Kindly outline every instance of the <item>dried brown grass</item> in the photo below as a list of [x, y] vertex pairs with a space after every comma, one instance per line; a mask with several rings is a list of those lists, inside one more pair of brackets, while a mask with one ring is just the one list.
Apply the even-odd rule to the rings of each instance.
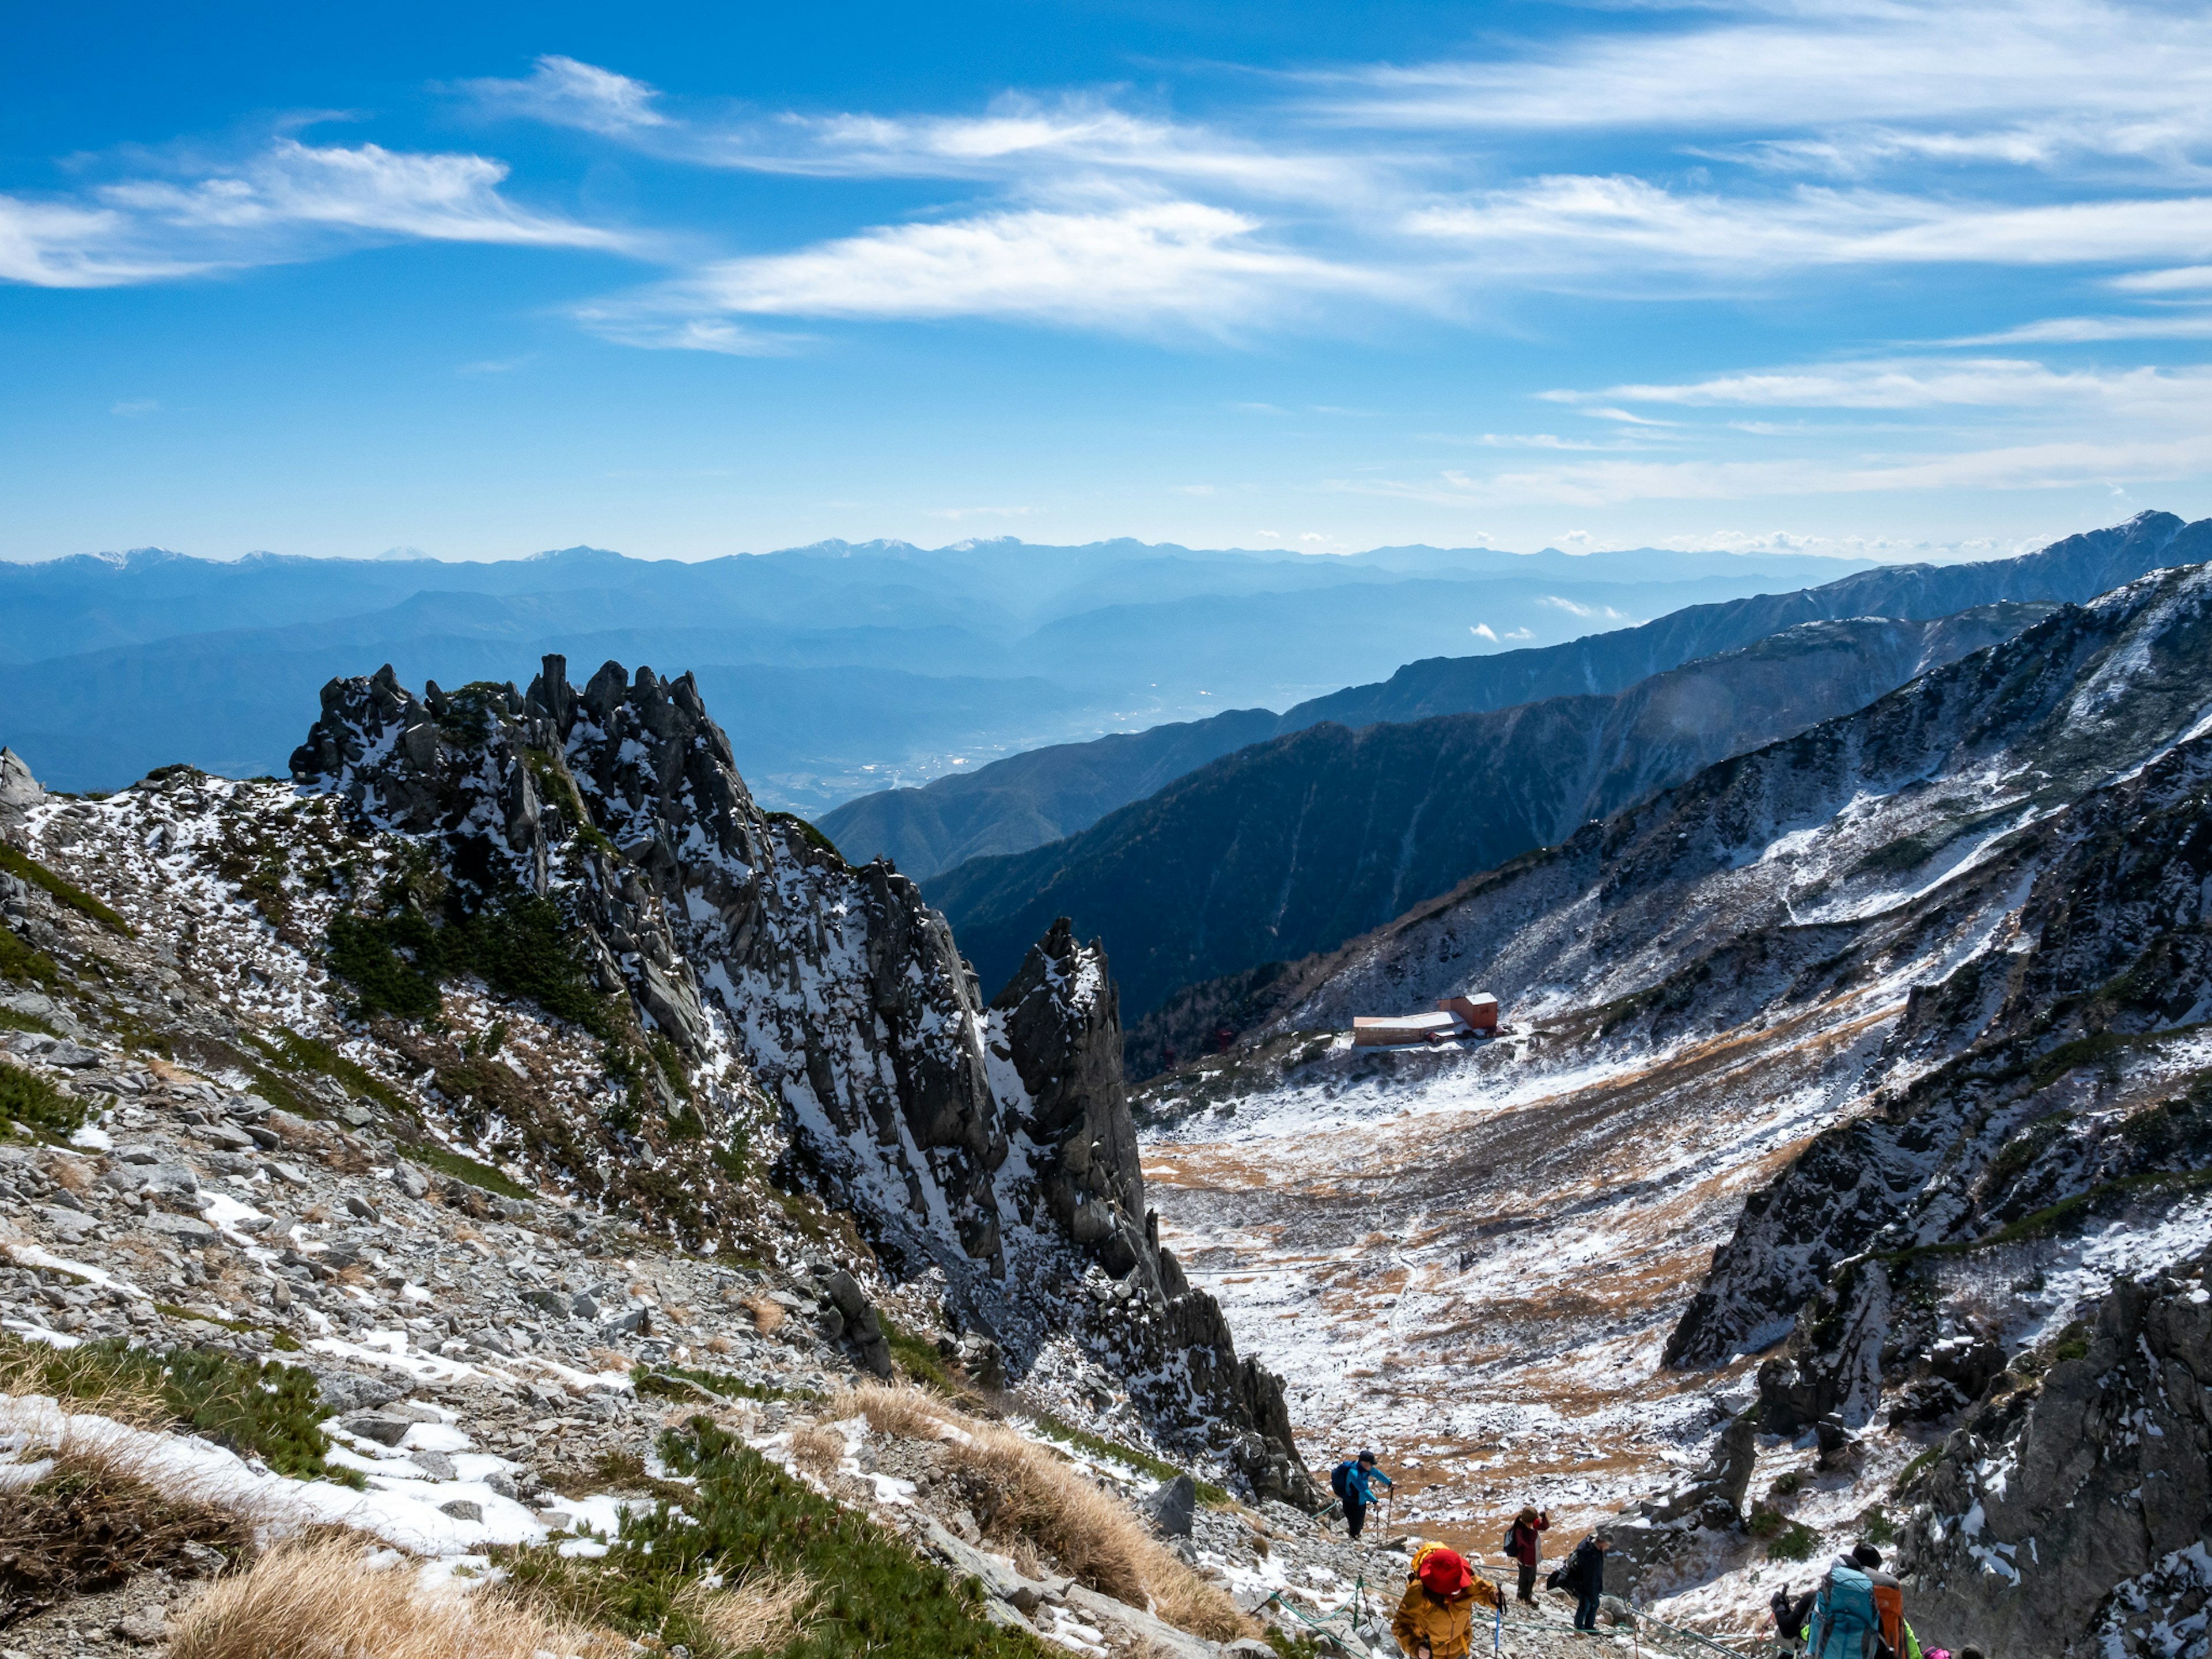
[[216, 1548], [235, 1558], [252, 1543], [253, 1516], [233, 1493], [210, 1481], [180, 1481], [173, 1471], [156, 1476], [131, 1439], [111, 1425], [74, 1415], [62, 1418], [50, 1444], [29, 1449], [35, 1457], [51, 1458], [51, 1467], [29, 1486], [10, 1491], [0, 1506], [0, 1626], [76, 1595], [95, 1593], [157, 1568], [193, 1573], [195, 1548]]
[[374, 1566], [369, 1550], [359, 1540], [325, 1535], [282, 1545], [259, 1559], [249, 1571], [222, 1579], [187, 1607], [173, 1625], [168, 1659], [534, 1659], [542, 1653], [578, 1659], [616, 1659], [631, 1646], [617, 1637], [554, 1623], [495, 1586], [470, 1594], [425, 1589], [410, 1564]]
[[752, 1315], [757, 1330], [761, 1335], [769, 1335], [780, 1329], [785, 1322], [787, 1312], [783, 1306], [767, 1297], [758, 1295], [742, 1298], [743, 1304]]
[[722, 1589], [709, 1589], [702, 1580], [691, 1580], [676, 1597], [676, 1607], [696, 1620], [721, 1653], [733, 1656], [762, 1650], [775, 1653], [818, 1623], [818, 1615], [811, 1607], [821, 1587], [802, 1572], [764, 1568]]
[[94, 1184], [94, 1175], [87, 1159], [54, 1156], [48, 1158], [45, 1166], [46, 1174], [56, 1183], [74, 1194], [81, 1195], [91, 1190]]
[[871, 1383], [841, 1391], [830, 1409], [839, 1416], [863, 1415], [879, 1434], [942, 1443], [945, 1461], [992, 1494], [985, 1531], [995, 1541], [1017, 1552], [1024, 1543], [1057, 1563], [1060, 1571], [1133, 1606], [1153, 1607], [1159, 1618], [1192, 1633], [1222, 1642], [1256, 1632], [1257, 1628], [1224, 1594], [1158, 1544], [1127, 1506], [1096, 1486], [1054, 1453], [1004, 1425], [971, 1419], [919, 1389]]
[[364, 1144], [342, 1134], [335, 1137], [335, 1144], [323, 1153], [323, 1161], [336, 1172], [347, 1175], [364, 1175], [375, 1166], [373, 1156]]
[[730, 1338], [718, 1334], [709, 1339], [705, 1345], [708, 1352], [718, 1356], [728, 1354], [734, 1350], [735, 1345]]
[[793, 1461], [799, 1468], [823, 1479], [835, 1473], [844, 1455], [847, 1443], [843, 1435], [836, 1429], [808, 1423], [793, 1429], [791, 1444]]

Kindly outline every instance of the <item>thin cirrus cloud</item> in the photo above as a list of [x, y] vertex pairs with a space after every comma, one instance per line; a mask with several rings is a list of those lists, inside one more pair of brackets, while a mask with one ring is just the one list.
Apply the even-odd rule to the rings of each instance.
[[2198, 430], [2151, 442], [2099, 442], [2065, 439], [1922, 456], [1896, 456], [1854, 460], [1808, 457], [1776, 460], [1598, 461], [1480, 476], [1451, 469], [1427, 480], [1347, 479], [1331, 484], [1338, 491], [1468, 508], [1541, 505], [1601, 507], [1647, 501], [1735, 500], [1953, 489], [2046, 489], [2173, 478], [2212, 471], [2212, 430]]
[[1272, 246], [1260, 236], [1261, 222], [1247, 215], [1189, 201], [1169, 200], [1081, 212], [1030, 210], [986, 214], [957, 221], [883, 228], [790, 253], [726, 261], [628, 301], [596, 305], [579, 313], [586, 325], [617, 339], [746, 353], [781, 337], [757, 331], [743, 319], [763, 318], [929, 320], [983, 318], [1140, 332], [1191, 326], [1228, 336], [1262, 307], [1275, 309], [1288, 295], [1401, 295], [1401, 279]]
[[1758, 270], [1811, 265], [1971, 264], [2028, 265], [2124, 263], [2212, 253], [2212, 197], [2084, 202], [2014, 207], [1954, 203], [1901, 194], [1810, 186], [1759, 198], [1675, 191], [1632, 176], [1556, 175], [1462, 201], [1419, 208], [1406, 221], [1411, 234], [1469, 247], [1530, 270], [1604, 264], [1626, 250], [1684, 269]]
[[189, 179], [132, 178], [98, 186], [83, 200], [55, 202], [0, 195], [0, 279], [48, 288], [113, 287], [317, 257], [365, 240], [414, 240], [625, 252], [632, 245], [619, 234], [521, 207], [501, 193], [507, 167], [477, 155], [399, 152], [375, 144], [313, 147], [287, 137], [228, 168], [207, 170]]
[[1381, 163], [1337, 147], [1300, 150], [1233, 137], [1206, 127], [1132, 114], [1098, 97], [1070, 94], [1053, 100], [1009, 93], [978, 116], [888, 116], [852, 111], [823, 115], [710, 109], [692, 116], [667, 113], [665, 95], [648, 83], [565, 57], [544, 56], [525, 78], [471, 80], [459, 88], [484, 112], [609, 135], [663, 158], [725, 168], [820, 178], [997, 179], [1045, 188], [1056, 174], [1089, 173], [1202, 182], [1259, 196], [1335, 200], [1374, 176]]
[[[2212, 467], [2212, 368], [2062, 368], [2030, 359], [1922, 357], [1798, 366], [1668, 383], [1628, 384], [1538, 394], [1589, 413], [1623, 404], [1692, 410], [1815, 409], [1883, 415], [1912, 423], [1826, 428], [1830, 442], [1799, 457], [1742, 459], [1719, 454], [1658, 459], [1579, 459], [1482, 474], [1449, 468], [1430, 478], [1346, 480], [1336, 489], [1473, 508], [1538, 503], [1596, 507], [1640, 500], [1711, 500], [1911, 490], [2051, 489], [2174, 478]], [[1771, 423], [1729, 420], [1725, 428], [1757, 434]], [[2077, 437], [2085, 419], [2094, 419], [2095, 439]], [[1990, 442], [1992, 427], [2017, 434]]]
[[2212, 398], [2212, 368], [2057, 369], [2033, 360], [1926, 358], [1865, 361], [1725, 375], [1685, 382], [1618, 385], [1592, 391], [1554, 390], [1537, 395], [1563, 404], [1622, 403], [1695, 407], [1817, 408], [1872, 410], [1936, 410], [1948, 408], [2095, 408], [2130, 413], [2203, 409]]
[[1755, 140], [1809, 134], [1798, 159], [1824, 167], [1854, 151], [1945, 155], [2038, 165], [2066, 150], [2124, 156], [2163, 155], [2212, 133], [2212, 19], [2198, 9], [2045, 0], [2007, 5], [1912, 5], [1882, 0], [1843, 0], [1819, 6], [1784, 1], [1741, 5], [1720, 22], [1700, 17], [1689, 27], [1595, 32], [1484, 58], [1358, 68], [1312, 80], [1316, 112], [1345, 124], [1500, 132], [1665, 131]]

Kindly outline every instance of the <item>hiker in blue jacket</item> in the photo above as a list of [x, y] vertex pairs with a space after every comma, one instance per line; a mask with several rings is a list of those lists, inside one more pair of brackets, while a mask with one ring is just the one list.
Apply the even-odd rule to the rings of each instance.
[[1351, 1539], [1358, 1540], [1363, 1529], [1366, 1510], [1376, 1500], [1372, 1483], [1378, 1481], [1387, 1489], [1395, 1483], [1378, 1468], [1376, 1453], [1364, 1450], [1354, 1459], [1340, 1462], [1331, 1474], [1331, 1486], [1344, 1508]]
[[1881, 1643], [1880, 1621], [1875, 1599], [1875, 1581], [1856, 1552], [1839, 1556], [1821, 1579], [1807, 1626], [1808, 1659], [1873, 1659]]

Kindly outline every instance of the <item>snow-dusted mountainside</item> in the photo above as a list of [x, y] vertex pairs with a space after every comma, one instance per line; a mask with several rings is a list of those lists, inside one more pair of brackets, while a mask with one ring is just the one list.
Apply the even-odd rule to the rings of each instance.
[[[1292, 1418], [1313, 1450], [1382, 1438], [1413, 1465], [1407, 1512], [1460, 1524], [1478, 1544], [1524, 1496], [1595, 1516], [1642, 1489], [1674, 1492], [1632, 1512], [1616, 1576], [1663, 1606], [1755, 1620], [1778, 1572], [1741, 1508], [1752, 1498], [1760, 1534], [1835, 1542], [1900, 1526], [1929, 1591], [1921, 1638], [1954, 1647], [1988, 1633], [2008, 1653], [2088, 1652], [2095, 1624], [2146, 1630], [2201, 1589], [2183, 1553], [2212, 1525], [2201, 1474], [2151, 1519], [2136, 1487], [2068, 1465], [2022, 1482], [2016, 1440], [2063, 1431], [2125, 1437], [2116, 1389], [2164, 1389], [2201, 1444], [2203, 1415], [2179, 1326], [2142, 1378], [2121, 1377], [2136, 1328], [2142, 1297], [2193, 1308], [2212, 1214], [2202, 1194], [2212, 1144], [2197, 1123], [2212, 1083], [2203, 1023], [2212, 1006], [2212, 567], [2158, 572], [1791, 738], [1736, 758], [1292, 970], [1275, 1024], [1239, 1050], [1147, 1085], [1137, 1101], [1163, 1231], [1263, 1359], [1290, 1372]], [[1509, 1023], [1496, 1041], [1460, 1053], [1357, 1054], [1322, 1033], [1476, 986], [1500, 995]], [[2101, 1528], [2125, 1536], [2024, 1620], [1994, 1611], [2048, 1553]], [[1731, 1424], [1702, 1477], [1681, 1478]]]
[[1042, 939], [997, 1004], [987, 1006], [943, 921], [887, 866], [849, 867], [800, 822], [757, 807], [689, 676], [666, 681], [609, 663], [580, 691], [554, 657], [526, 691], [489, 684], [414, 696], [389, 672], [330, 684], [289, 784], [228, 781], [179, 768], [104, 799], [40, 799], [18, 811], [23, 848], [112, 904], [146, 939], [163, 941], [176, 976], [222, 988], [196, 1040], [221, 1046], [243, 1077], [302, 1042], [337, 1055], [448, 1150], [500, 1167], [513, 1182], [641, 1227], [686, 1250], [758, 1253], [799, 1192], [846, 1256], [890, 1281], [933, 1284], [947, 1318], [1021, 1376], [1052, 1341], [1071, 1340], [1115, 1370], [1163, 1431], [1208, 1430], [1271, 1490], [1306, 1492], [1274, 1380], [1237, 1358], [1212, 1299], [1190, 1289], [1152, 1234], [1121, 1076], [1115, 995], [1103, 954], [1058, 929]]

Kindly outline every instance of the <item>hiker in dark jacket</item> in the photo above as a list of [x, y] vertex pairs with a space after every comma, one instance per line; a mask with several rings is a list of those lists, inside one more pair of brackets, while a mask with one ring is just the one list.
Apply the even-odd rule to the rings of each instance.
[[1340, 1464], [1332, 1474], [1332, 1486], [1343, 1504], [1350, 1538], [1356, 1540], [1361, 1536], [1367, 1509], [1376, 1501], [1372, 1483], [1378, 1481], [1387, 1489], [1395, 1483], [1378, 1468], [1376, 1453], [1364, 1450], [1356, 1458]]
[[1540, 1556], [1540, 1534], [1548, 1528], [1548, 1514], [1526, 1505], [1517, 1515], [1506, 1537], [1504, 1553], [1518, 1564], [1517, 1601], [1533, 1606], [1536, 1572]]
[[1610, 1534], [1598, 1530], [1580, 1541], [1559, 1572], [1559, 1585], [1577, 1596], [1578, 1601], [1573, 1625], [1578, 1632], [1595, 1632], [1596, 1616], [1603, 1590], [1605, 1559], [1611, 1544]]
[[1794, 1599], [1786, 1587], [1775, 1593], [1770, 1603], [1780, 1642], [1785, 1651], [1794, 1654], [1803, 1645], [1806, 1627], [1817, 1595], [1817, 1589], [1808, 1591]]

